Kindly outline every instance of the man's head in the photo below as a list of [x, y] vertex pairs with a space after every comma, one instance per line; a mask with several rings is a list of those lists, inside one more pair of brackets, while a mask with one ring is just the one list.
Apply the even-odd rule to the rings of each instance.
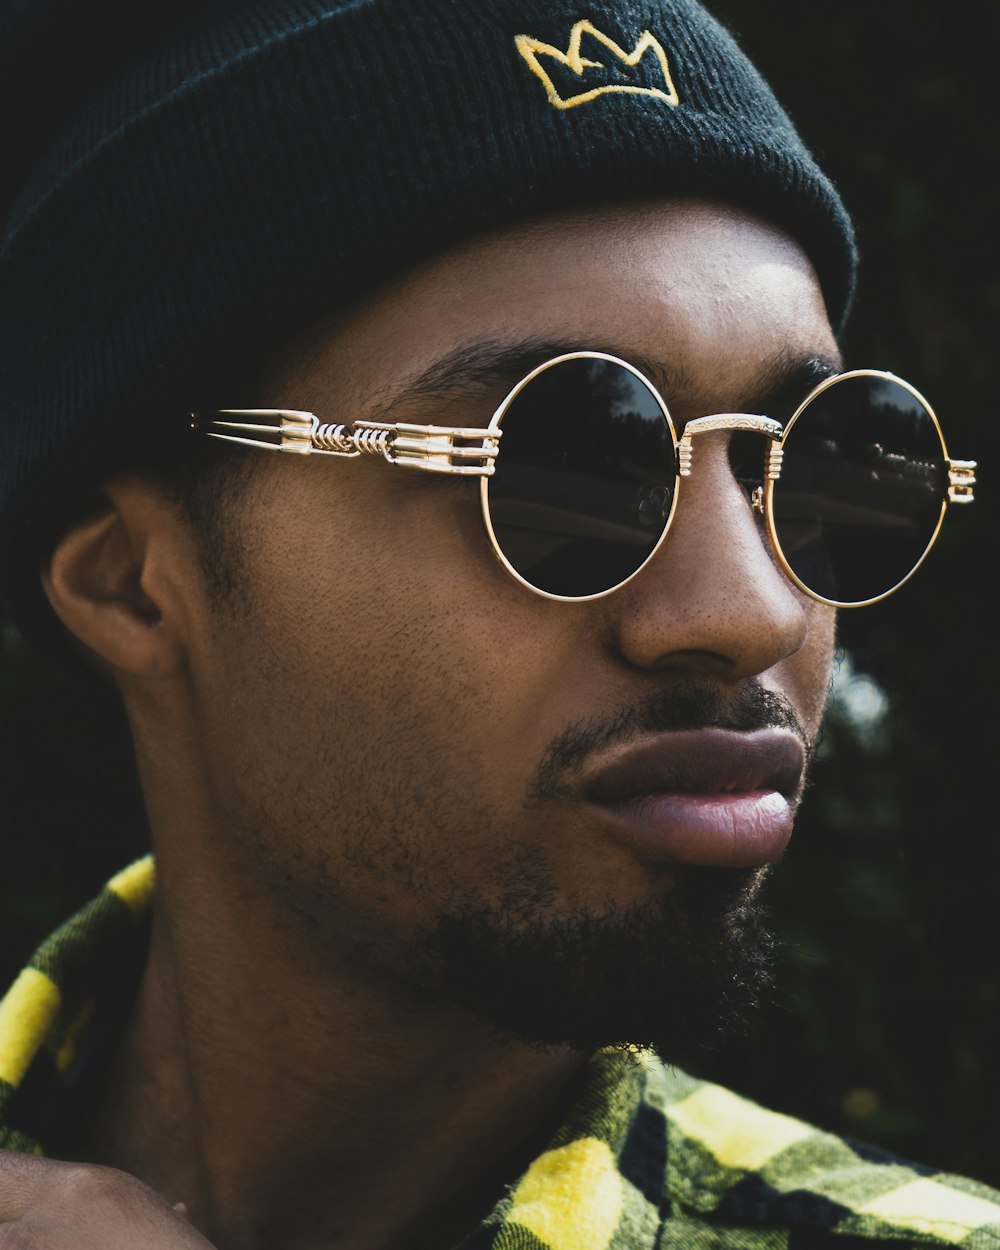
[[[389, 0], [234, 0], [172, 5], [139, 29], [131, 9], [111, 0], [83, 9], [59, 0], [0, 9], [0, 81], [12, 130], [4, 159], [1, 314], [5, 448], [0, 463], [0, 523], [4, 536], [4, 586], [38, 638], [49, 620], [32, 589], [38, 554], [91, 486], [116, 468], [182, 453], [187, 431], [178, 413], [235, 402], [233, 393], [276, 344], [444, 248], [508, 224], [588, 205], [660, 195], [707, 195], [761, 213], [796, 237], [816, 265], [832, 323], [840, 329], [854, 288], [852, 228], [840, 200], [769, 89], [723, 28], [693, 0], [590, 6], [585, 16], [568, 0], [507, 0], [487, 7], [454, 0], [405, 5]], [[41, 76], [62, 86], [26, 116], [23, 103]]]
[[[188, 451], [190, 409], [205, 406], [306, 409], [333, 423], [372, 420], [483, 427], [518, 376], [560, 352], [603, 351], [641, 366], [662, 393], [677, 425], [711, 413], [766, 412], [781, 420], [838, 361], [836, 337], [854, 279], [850, 229], [838, 199], [762, 83], [711, 19], [691, 3], [603, 7], [586, 21], [565, 5], [433, 6], [275, 4], [225, 7], [153, 55], [167, 81], [117, 70], [103, 99], [35, 169], [11, 216], [8, 270], [30, 297], [23, 358], [8, 361], [20, 407], [10, 429], [8, 583], [16, 602], [28, 606], [40, 484], [90, 499], [48, 542], [40, 582], [61, 628], [119, 685], [129, 714], [167, 902], [206, 887], [213, 908], [256, 916], [255, 943], [396, 991], [415, 1004], [447, 1003], [539, 1042], [684, 1044], [749, 997], [766, 961], [754, 904], [760, 880], [785, 843], [828, 688], [835, 612], [799, 590], [781, 569], [732, 461], [726, 432], [704, 433], [664, 544], [636, 576], [608, 597], [571, 604], [536, 596], [497, 562], [483, 531], [477, 482], [402, 473], [374, 457], [340, 461], [228, 448]], [[92, 244], [112, 266], [105, 291], [82, 238], [66, 240], [67, 221], [107, 210]], [[45, 241], [59, 240], [75, 322], [55, 303]], [[474, 376], [455, 365], [488, 349], [498, 363]]]
[[[720, 435], [707, 435], [663, 546], [638, 576], [609, 597], [575, 604], [543, 599], [512, 579], [492, 553], [479, 515], [478, 482], [402, 473], [382, 461], [284, 457], [232, 446], [221, 454], [254, 466], [244, 494], [226, 504], [232, 589], [221, 598], [198, 572], [198, 544], [213, 541], [142, 474], [112, 477], [104, 510], [69, 530], [44, 577], [50, 598], [69, 630], [113, 671], [129, 709], [154, 830], [173, 830], [159, 850], [168, 875], [182, 863], [210, 864], [256, 898], [277, 943], [308, 930], [316, 955], [369, 980], [397, 980], [417, 999], [466, 1005], [529, 1037], [578, 1043], [671, 1041], [671, 1033], [703, 1030], [744, 995], [762, 963], [751, 902], [765, 866], [783, 847], [826, 694], [833, 646], [833, 610], [800, 593], [778, 567]], [[710, 413], [792, 406], [812, 369], [835, 369], [837, 351], [813, 268], [799, 246], [766, 221], [708, 201], [656, 200], [556, 216], [462, 244], [389, 283], [273, 361], [259, 406], [311, 409], [325, 416], [484, 426], [513, 377], [450, 380], [441, 366], [486, 342], [535, 354], [594, 347], [651, 368], [678, 423]], [[657, 789], [693, 790], [673, 811], [647, 810]], [[748, 760], [740, 732], [758, 731]]]

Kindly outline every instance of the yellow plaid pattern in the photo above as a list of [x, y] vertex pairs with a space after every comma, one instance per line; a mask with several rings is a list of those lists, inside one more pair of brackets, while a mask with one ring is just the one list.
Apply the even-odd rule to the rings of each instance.
[[[504, 1194], [487, 1220], [454, 1250], [826, 1250], [857, 1250], [880, 1243], [900, 1249], [929, 1246], [1000, 1250], [1000, 1193], [979, 1182], [896, 1158], [760, 1106], [734, 1092], [668, 1067], [653, 1054], [604, 1051], [591, 1057], [585, 1089], [551, 1143]], [[141, 956], [154, 882], [153, 858], [147, 856], [115, 876], [98, 896], [43, 943], [0, 1003], [0, 1148], [40, 1151], [46, 1147], [39, 1131], [66, 1096], [89, 1037], [113, 1004], [114, 976], [124, 948]], [[118, 1009], [130, 988], [118, 982]]]

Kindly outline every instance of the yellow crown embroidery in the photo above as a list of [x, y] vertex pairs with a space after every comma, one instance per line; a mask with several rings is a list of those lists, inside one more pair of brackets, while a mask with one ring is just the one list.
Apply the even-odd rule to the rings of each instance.
[[[603, 94], [617, 93], [645, 95], [660, 99], [671, 105], [677, 105], [679, 100], [670, 72], [666, 54], [660, 42], [648, 31], [642, 32], [632, 52], [628, 52], [587, 20], [580, 20], [572, 27], [567, 52], [526, 35], [517, 35], [515, 41], [518, 51], [532, 71], [544, 85], [549, 102], [556, 108], [569, 109], [590, 101]], [[561, 95], [538, 57], [550, 57], [582, 78], [588, 68], [608, 68], [605, 63], [582, 56], [581, 45], [584, 34], [589, 36], [627, 66], [634, 68], [647, 53], [655, 57], [662, 75], [663, 86], [641, 86], [626, 84], [605, 84], [565, 97]]]

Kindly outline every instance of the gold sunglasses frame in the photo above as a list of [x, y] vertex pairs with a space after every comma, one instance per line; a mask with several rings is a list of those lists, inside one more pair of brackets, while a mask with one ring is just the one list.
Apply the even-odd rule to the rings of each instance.
[[[191, 412], [191, 429], [207, 437], [268, 450], [352, 458], [375, 454], [400, 467], [461, 477], [479, 477], [483, 522], [494, 553], [509, 575], [536, 594], [558, 602], [588, 602], [605, 597], [633, 580], [651, 561], [667, 537], [681, 491], [680, 481], [692, 474], [695, 434], [713, 431], [748, 431], [762, 434], [772, 442], [765, 450], [763, 484], [755, 490], [750, 504], [763, 518], [771, 548], [787, 578], [810, 598], [836, 608], [867, 606], [888, 597], [908, 581], [922, 564], [938, 537], [948, 503], [970, 503], [974, 497], [976, 461], [950, 459], [937, 415], [917, 389], [892, 373], [871, 369], [855, 369], [830, 376], [811, 390], [785, 425], [771, 417], [746, 413], [718, 413], [687, 421], [679, 439], [667, 405], [652, 382], [630, 362], [604, 352], [581, 350], [552, 357], [531, 370], [507, 393], [486, 427], [464, 427], [377, 422], [323, 423], [311, 412], [287, 409], [222, 409], [209, 413]], [[494, 474], [505, 413], [526, 385], [552, 366], [576, 359], [597, 359], [626, 368], [650, 391], [663, 415], [675, 449], [676, 475], [671, 507], [655, 545], [630, 576], [604, 590], [585, 596], [558, 595], [533, 585], [507, 560], [494, 531], [489, 506], [489, 478]], [[800, 416], [817, 396], [843, 379], [864, 376], [885, 378], [906, 388], [928, 413], [940, 441], [949, 483], [933, 533], [923, 552], [906, 576], [881, 595], [862, 601], [841, 602], [824, 597], [806, 586], [794, 573], [782, 549], [773, 518], [773, 490], [780, 478], [785, 442]]]

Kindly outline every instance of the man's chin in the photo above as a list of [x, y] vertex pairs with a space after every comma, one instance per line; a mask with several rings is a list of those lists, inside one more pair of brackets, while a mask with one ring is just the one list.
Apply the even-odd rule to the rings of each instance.
[[566, 1046], [583, 1051], [610, 1046], [654, 1048], [667, 1061], [687, 1064], [739, 1031], [771, 978], [773, 944], [758, 895], [763, 871], [706, 869], [693, 872], [656, 900], [598, 915], [579, 913], [556, 920], [525, 917], [524, 906], [485, 908], [440, 919], [414, 956], [406, 979], [426, 1003], [463, 1009], [490, 1023], [500, 1035], [536, 1046]]

